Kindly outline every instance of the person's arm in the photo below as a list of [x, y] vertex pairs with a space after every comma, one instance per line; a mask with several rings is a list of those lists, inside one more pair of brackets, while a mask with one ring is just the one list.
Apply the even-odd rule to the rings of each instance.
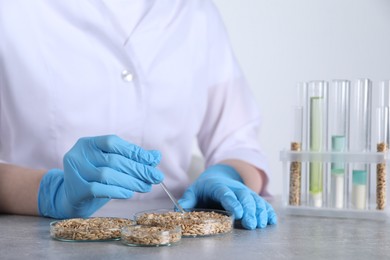
[[0, 164], [0, 212], [3, 213], [27, 215], [38, 215], [37, 199], [40, 182], [46, 171], [29, 169], [9, 164]]
[[228, 159], [230, 160], [225, 160], [220, 163], [221, 164], [225, 164], [230, 166], [234, 168], [240, 175], [245, 185], [252, 190], [258, 194], [265, 191], [264, 190], [268, 181], [267, 175], [261, 170], [260, 170], [252, 165], [240, 160]]
[[0, 164], [0, 212], [25, 215], [37, 215], [59, 219], [75, 217], [88, 217], [111, 199], [128, 199], [136, 192], [148, 192], [152, 189], [152, 185], [160, 183], [164, 177], [163, 173], [156, 168], [161, 158], [161, 152], [154, 150], [145, 150], [114, 135], [101, 136], [80, 138], [76, 143], [64, 156], [64, 169], [51, 169], [47, 171], [31, 170], [16, 166], [4, 164]]

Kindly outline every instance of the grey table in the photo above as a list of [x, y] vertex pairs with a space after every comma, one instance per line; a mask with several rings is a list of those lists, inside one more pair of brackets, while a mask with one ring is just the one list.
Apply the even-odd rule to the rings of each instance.
[[[360, 220], [291, 216], [285, 214], [283, 209], [276, 207], [279, 217], [279, 221], [277, 225], [250, 231], [236, 228], [232, 233], [214, 237], [192, 238], [183, 238], [178, 244], [168, 247], [145, 248], [125, 246], [118, 241], [104, 242], [63, 242], [52, 240], [49, 236], [49, 223], [53, 220], [39, 217], [0, 215], [0, 259], [134, 259], [182, 259], [186, 260], [197, 259], [340, 259], [390, 259], [390, 224], [386, 222]], [[147, 202], [131, 201], [112, 201], [96, 213], [95, 216], [129, 217], [134, 213], [142, 210], [172, 207], [168, 200], [152, 200]]]

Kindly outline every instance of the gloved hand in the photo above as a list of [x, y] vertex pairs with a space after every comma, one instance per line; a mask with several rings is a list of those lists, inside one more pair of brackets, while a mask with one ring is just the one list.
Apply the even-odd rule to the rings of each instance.
[[277, 218], [273, 208], [270, 204], [244, 184], [240, 176], [232, 166], [218, 164], [210, 167], [203, 173], [197, 179], [185, 192], [179, 202], [183, 208], [193, 208], [198, 206], [207, 207], [218, 202], [226, 210], [233, 212], [236, 219], [241, 219], [242, 226], [247, 229], [263, 228], [270, 224], [276, 224]]
[[160, 152], [152, 150], [148, 151], [129, 143], [114, 135], [108, 136], [88, 137], [79, 139], [73, 147], [63, 158], [64, 170], [57, 169], [53, 169], [47, 172], [43, 177], [41, 181], [38, 196], [38, 207], [40, 215], [49, 217], [58, 218], [85, 217], [89, 216], [105, 204], [112, 198], [121, 199], [131, 198], [134, 192], [150, 192], [152, 184], [162, 183], [164, 176], [155, 166], [160, 162], [161, 156]]

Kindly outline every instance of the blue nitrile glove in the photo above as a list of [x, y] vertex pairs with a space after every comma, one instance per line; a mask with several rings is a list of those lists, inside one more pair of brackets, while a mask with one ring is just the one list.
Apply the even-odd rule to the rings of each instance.
[[152, 184], [158, 184], [163, 180], [164, 176], [155, 166], [160, 162], [161, 156], [160, 152], [152, 150], [148, 151], [129, 143], [114, 135], [109, 136], [88, 137], [79, 139], [70, 151], [63, 157], [64, 170], [57, 169], [53, 169], [47, 172], [43, 177], [40, 184], [38, 199], [38, 207], [40, 215], [55, 218], [88, 217], [105, 204], [112, 198], [119, 199], [131, 198], [134, 192], [150, 192]]
[[247, 229], [263, 228], [270, 224], [276, 224], [277, 218], [273, 208], [270, 204], [244, 184], [240, 176], [234, 168], [226, 165], [219, 164], [210, 167], [203, 173], [198, 178], [185, 192], [179, 202], [183, 208], [193, 208], [201, 205], [203, 207], [217, 203], [221, 205], [224, 209], [234, 213], [235, 219], [241, 219], [242, 226]]

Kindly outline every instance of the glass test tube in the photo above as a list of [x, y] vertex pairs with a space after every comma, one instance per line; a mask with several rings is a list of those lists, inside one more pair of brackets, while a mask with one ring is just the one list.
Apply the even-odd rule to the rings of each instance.
[[388, 124], [390, 124], [390, 80], [385, 80], [380, 82], [380, 107], [386, 107], [389, 114], [388, 115], [385, 119], [387, 123], [387, 125], [383, 125], [384, 128], [382, 129], [387, 132], [382, 133], [386, 136], [384, 141], [387, 145], [387, 149], [389, 147], [390, 141], [390, 128]]
[[[388, 144], [386, 140], [388, 139], [389, 123], [389, 107], [385, 106], [380, 106], [382, 107], [377, 108], [376, 115], [377, 139], [377, 152], [386, 152], [388, 148]], [[384, 210], [386, 206], [386, 163], [379, 163], [376, 167], [377, 174], [376, 179], [376, 202], [378, 210]]]
[[[308, 86], [308, 121], [309, 130], [308, 133], [309, 147], [311, 152], [322, 152], [327, 150], [327, 132], [328, 92], [328, 83], [325, 81], [311, 81]], [[311, 206], [318, 207], [322, 207], [324, 200], [323, 196], [324, 180], [324, 162], [310, 162], [309, 167], [309, 191], [310, 195], [309, 202]]]
[[[368, 79], [359, 79], [352, 90], [352, 103], [351, 117], [352, 115], [351, 124], [351, 131], [350, 150], [356, 152], [369, 152], [371, 143], [371, 107], [372, 85], [371, 81]], [[369, 189], [369, 183], [370, 169], [369, 164], [363, 163], [354, 163], [352, 169], [352, 192], [351, 203], [353, 208], [358, 209], [366, 209], [370, 194]]]
[[[329, 93], [330, 97], [329, 99], [332, 106], [330, 106], [329, 119], [329, 125], [331, 141], [331, 146], [332, 152], [346, 152], [348, 148], [349, 116], [350, 83], [348, 80], [333, 80]], [[331, 176], [329, 200], [331, 207], [340, 209], [344, 208], [346, 197], [346, 169], [346, 164], [342, 162], [331, 162]]]
[[[389, 141], [390, 135], [389, 133], [390, 129], [389, 125], [390, 93], [390, 80], [380, 81], [380, 107], [378, 107], [376, 113], [377, 140], [377, 152], [387, 152], [389, 145]], [[376, 202], [378, 210], [384, 210], [386, 206], [386, 163], [378, 163], [376, 169], [377, 173], [376, 180]]]
[[384, 80], [380, 82], [380, 106], [390, 106], [390, 80]]
[[353, 170], [352, 179], [352, 204], [355, 209], [366, 209], [367, 191], [367, 170]]
[[[301, 204], [301, 161], [293, 161], [290, 165], [289, 200], [289, 205], [297, 206]], [[303, 116], [303, 106], [297, 106], [294, 110], [294, 131], [293, 140], [291, 143], [291, 151], [301, 151], [302, 140]]]
[[[390, 112], [390, 80], [384, 80], [386, 81], [381, 81], [379, 85], [380, 86], [379, 101], [379, 107], [387, 107]], [[390, 144], [390, 140], [389, 142], [390, 137], [389, 132], [390, 130], [387, 128], [388, 133], [387, 131], [386, 135], [387, 137], [385, 141], [388, 144]], [[389, 118], [387, 118], [387, 121], [390, 122]]]
[[[294, 125], [298, 128], [294, 129], [299, 131], [295, 131], [294, 135], [296, 135], [292, 138], [295, 138], [299, 136], [296, 136], [301, 134], [301, 143], [302, 141], [301, 148], [302, 150], [306, 150], [308, 149], [307, 134], [308, 130], [306, 126], [307, 124], [307, 102], [308, 86], [307, 82], [301, 82], [297, 84], [297, 107], [302, 107], [302, 120], [301, 122], [302, 124], [299, 130], [298, 125]], [[301, 131], [301, 133], [298, 132]]]

